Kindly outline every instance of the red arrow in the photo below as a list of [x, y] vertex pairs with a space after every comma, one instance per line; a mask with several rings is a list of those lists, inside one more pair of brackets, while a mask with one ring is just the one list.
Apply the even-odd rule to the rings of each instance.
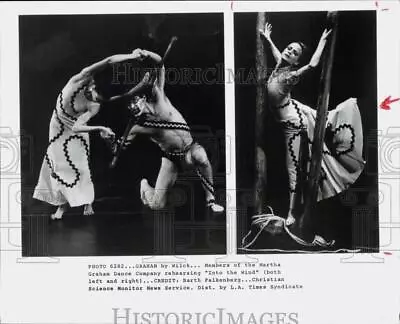
[[392, 103], [400, 100], [400, 98], [392, 99], [391, 100], [391, 96], [388, 96], [388, 97], [384, 99], [384, 101], [380, 104], [380, 108], [385, 110], [389, 110], [391, 109], [390, 104]]

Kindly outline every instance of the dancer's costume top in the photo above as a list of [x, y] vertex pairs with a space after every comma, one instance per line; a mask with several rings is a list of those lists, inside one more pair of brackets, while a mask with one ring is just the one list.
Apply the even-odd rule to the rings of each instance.
[[[332, 139], [324, 141], [321, 169], [321, 177], [318, 189], [318, 200], [329, 198], [343, 191], [356, 181], [364, 167], [365, 163], [362, 157], [363, 143], [362, 122], [356, 99], [350, 98], [340, 104], [334, 109], [328, 112], [326, 127]], [[304, 178], [301, 173], [309, 173], [311, 151], [317, 111], [291, 98], [290, 92], [293, 86], [299, 80], [295, 72], [290, 71], [289, 67], [275, 69], [270, 76], [267, 83], [268, 99], [275, 118], [282, 125], [284, 132], [287, 152], [286, 157], [289, 175], [289, 185], [291, 193], [300, 190], [300, 178]], [[300, 156], [305, 157], [305, 164], [301, 161]], [[306, 172], [300, 172], [301, 168]]]
[[37, 186], [36, 186], [33, 197], [53, 205], [60, 205], [68, 202], [71, 207], [92, 203], [94, 199], [94, 190], [89, 165], [90, 142], [88, 133], [76, 133], [72, 131], [72, 127], [82, 112], [78, 112], [77, 108], [89, 103], [84, 94], [88, 82], [79, 82], [75, 83], [69, 82], [60, 93], [57, 98], [56, 107], [52, 115], [49, 128], [49, 141], [42, 165]]

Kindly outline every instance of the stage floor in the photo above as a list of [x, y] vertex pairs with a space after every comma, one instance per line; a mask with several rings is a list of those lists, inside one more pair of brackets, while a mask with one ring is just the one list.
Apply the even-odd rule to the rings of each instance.
[[128, 202], [122, 204], [117, 201], [102, 201], [94, 204], [95, 214], [90, 216], [82, 215], [82, 208], [73, 208], [66, 212], [62, 220], [50, 220], [50, 214], [56, 208], [42, 205], [41, 213], [23, 214], [23, 226], [22, 231], [24, 256], [112, 256], [145, 255], [185, 255], [226, 254], [226, 227], [225, 214], [216, 215], [205, 209], [200, 215], [198, 211], [191, 215], [186, 208], [175, 208], [175, 210], [163, 210], [155, 212], [143, 206], [140, 210], [130, 210]]

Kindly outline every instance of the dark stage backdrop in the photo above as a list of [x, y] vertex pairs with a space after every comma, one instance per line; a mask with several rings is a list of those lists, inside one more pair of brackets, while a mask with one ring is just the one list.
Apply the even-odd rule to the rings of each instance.
[[[375, 10], [363, 12], [340, 12], [338, 32], [335, 53], [329, 109], [350, 97], [357, 97], [362, 118], [364, 138], [364, 157], [367, 163], [365, 170], [352, 188], [336, 197], [320, 202], [317, 208], [317, 218], [319, 233], [328, 238], [334, 238], [338, 241], [336, 247], [356, 248], [361, 247], [377, 248], [379, 243], [378, 238], [378, 221], [377, 154], [376, 139], [377, 119], [376, 22]], [[256, 13], [241, 13], [234, 16], [235, 48], [235, 70], [242, 69], [240, 77], [242, 81], [236, 84], [237, 184], [239, 209], [238, 218], [238, 246], [243, 235], [249, 229], [250, 217], [254, 212], [250, 205], [255, 176], [254, 161], [254, 128], [249, 126], [255, 124], [255, 102], [256, 88], [254, 84], [245, 84], [246, 77], [241, 76], [252, 72], [255, 68]], [[303, 41], [308, 47], [310, 52], [306, 54], [306, 63], [311, 58], [326, 23], [326, 12], [297, 12], [277, 13], [268, 13], [267, 19], [272, 25], [272, 39], [281, 51], [292, 41]], [[283, 138], [271, 115], [267, 113], [264, 132], [267, 158], [267, 200], [278, 215], [286, 215], [288, 207], [287, 175], [285, 167], [285, 155]], [[321, 66], [302, 78], [292, 93], [292, 97], [311, 107], [316, 108], [321, 70]], [[269, 46], [265, 46], [267, 53], [267, 67], [272, 69], [275, 65]]]
[[[70, 77], [79, 72], [82, 68], [113, 54], [129, 53], [136, 48], [144, 48], [158, 53], [162, 56], [172, 36], [179, 37], [165, 63], [167, 70], [166, 93], [173, 104], [182, 114], [192, 128], [195, 139], [206, 148], [215, 174], [216, 189], [220, 199], [225, 205], [225, 122], [224, 89], [223, 80], [206, 84], [189, 76], [183, 77], [175, 71], [207, 69], [223, 70], [224, 56], [223, 14], [161, 14], [157, 15], [92, 15], [20, 16], [20, 70], [21, 130], [32, 139], [31, 151], [24, 155], [22, 160], [23, 208], [23, 214], [40, 213], [44, 205], [32, 199], [31, 195], [36, 184], [48, 140], [48, 127], [58, 94]], [[95, 205], [96, 211], [114, 215], [114, 222], [119, 222], [118, 213], [132, 213], [132, 219], [144, 214], [139, 193], [140, 179], [147, 178], [151, 184], [155, 183], [161, 160], [161, 154], [157, 146], [147, 139], [139, 138], [120, 157], [117, 167], [113, 171], [108, 168], [111, 156], [105, 144], [96, 133], [91, 138], [91, 155], [90, 162], [96, 197]], [[214, 235], [217, 239], [215, 249], [206, 247], [204, 242], [185, 242], [194, 227], [188, 223], [205, 221], [207, 217], [203, 190], [199, 180], [193, 172], [185, 172], [179, 176], [173, 201], [177, 206], [174, 221], [184, 222], [179, 238], [196, 253], [223, 253], [225, 249], [225, 217], [221, 216], [215, 222]], [[96, 117], [90, 121], [89, 125], [102, 125], [111, 127], [119, 137], [125, 128], [128, 118], [126, 103], [122, 101], [104, 106]], [[101, 89], [108, 95], [116, 94], [132, 86], [123, 83], [125, 77], [119, 76], [120, 84], [109, 85], [114, 71], [109, 67], [97, 79]], [[151, 242], [135, 250], [109, 252], [115, 254], [155, 254]], [[139, 224], [151, 235], [153, 224]], [[171, 253], [180, 253], [175, 248]], [[181, 253], [190, 253], [186, 250]]]

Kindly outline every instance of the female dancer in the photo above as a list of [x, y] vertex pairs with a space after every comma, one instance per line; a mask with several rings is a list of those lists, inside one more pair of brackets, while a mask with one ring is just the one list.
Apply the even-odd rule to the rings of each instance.
[[[302, 149], [301, 155], [310, 156], [316, 117], [316, 111], [292, 98], [291, 93], [292, 88], [306, 72], [310, 71], [318, 65], [328, 37], [331, 31], [324, 30], [317, 47], [310, 61], [307, 65], [300, 67], [298, 62], [304, 54], [305, 46], [302, 42], [294, 42], [288, 45], [281, 54], [271, 39], [272, 25], [267, 23], [264, 31], [260, 30], [261, 34], [269, 44], [276, 62], [276, 66], [269, 78], [267, 84], [267, 88], [270, 107], [276, 120], [281, 124], [284, 131], [286, 143], [286, 159], [289, 178], [290, 200], [289, 210], [286, 220], [286, 226], [295, 223], [295, 207], [296, 197], [302, 184], [299, 180], [301, 163], [299, 156]], [[365, 163], [362, 157], [363, 141], [361, 118], [356, 99], [350, 98], [339, 105], [333, 110], [328, 112], [327, 129], [333, 136], [332, 141], [324, 144], [320, 178], [317, 201], [334, 196], [347, 188], [356, 181], [363, 169]]]
[[85, 68], [69, 80], [58, 96], [56, 106], [51, 119], [49, 129], [49, 144], [42, 165], [37, 186], [32, 197], [59, 207], [57, 211], [51, 215], [51, 219], [61, 219], [69, 204], [71, 207], [84, 205], [84, 215], [93, 214], [92, 203], [94, 199], [94, 190], [89, 167], [89, 155], [90, 151], [89, 132], [100, 132], [101, 137], [105, 139], [112, 139], [115, 135], [110, 128], [102, 126], [88, 126], [87, 122], [100, 111], [101, 102], [112, 101], [122, 97], [132, 95], [134, 88], [124, 94], [105, 99], [97, 90], [94, 80], [94, 75], [104, 69], [109, 65], [127, 60], [140, 59], [138, 51], [134, 51], [130, 54], [113, 55]]

